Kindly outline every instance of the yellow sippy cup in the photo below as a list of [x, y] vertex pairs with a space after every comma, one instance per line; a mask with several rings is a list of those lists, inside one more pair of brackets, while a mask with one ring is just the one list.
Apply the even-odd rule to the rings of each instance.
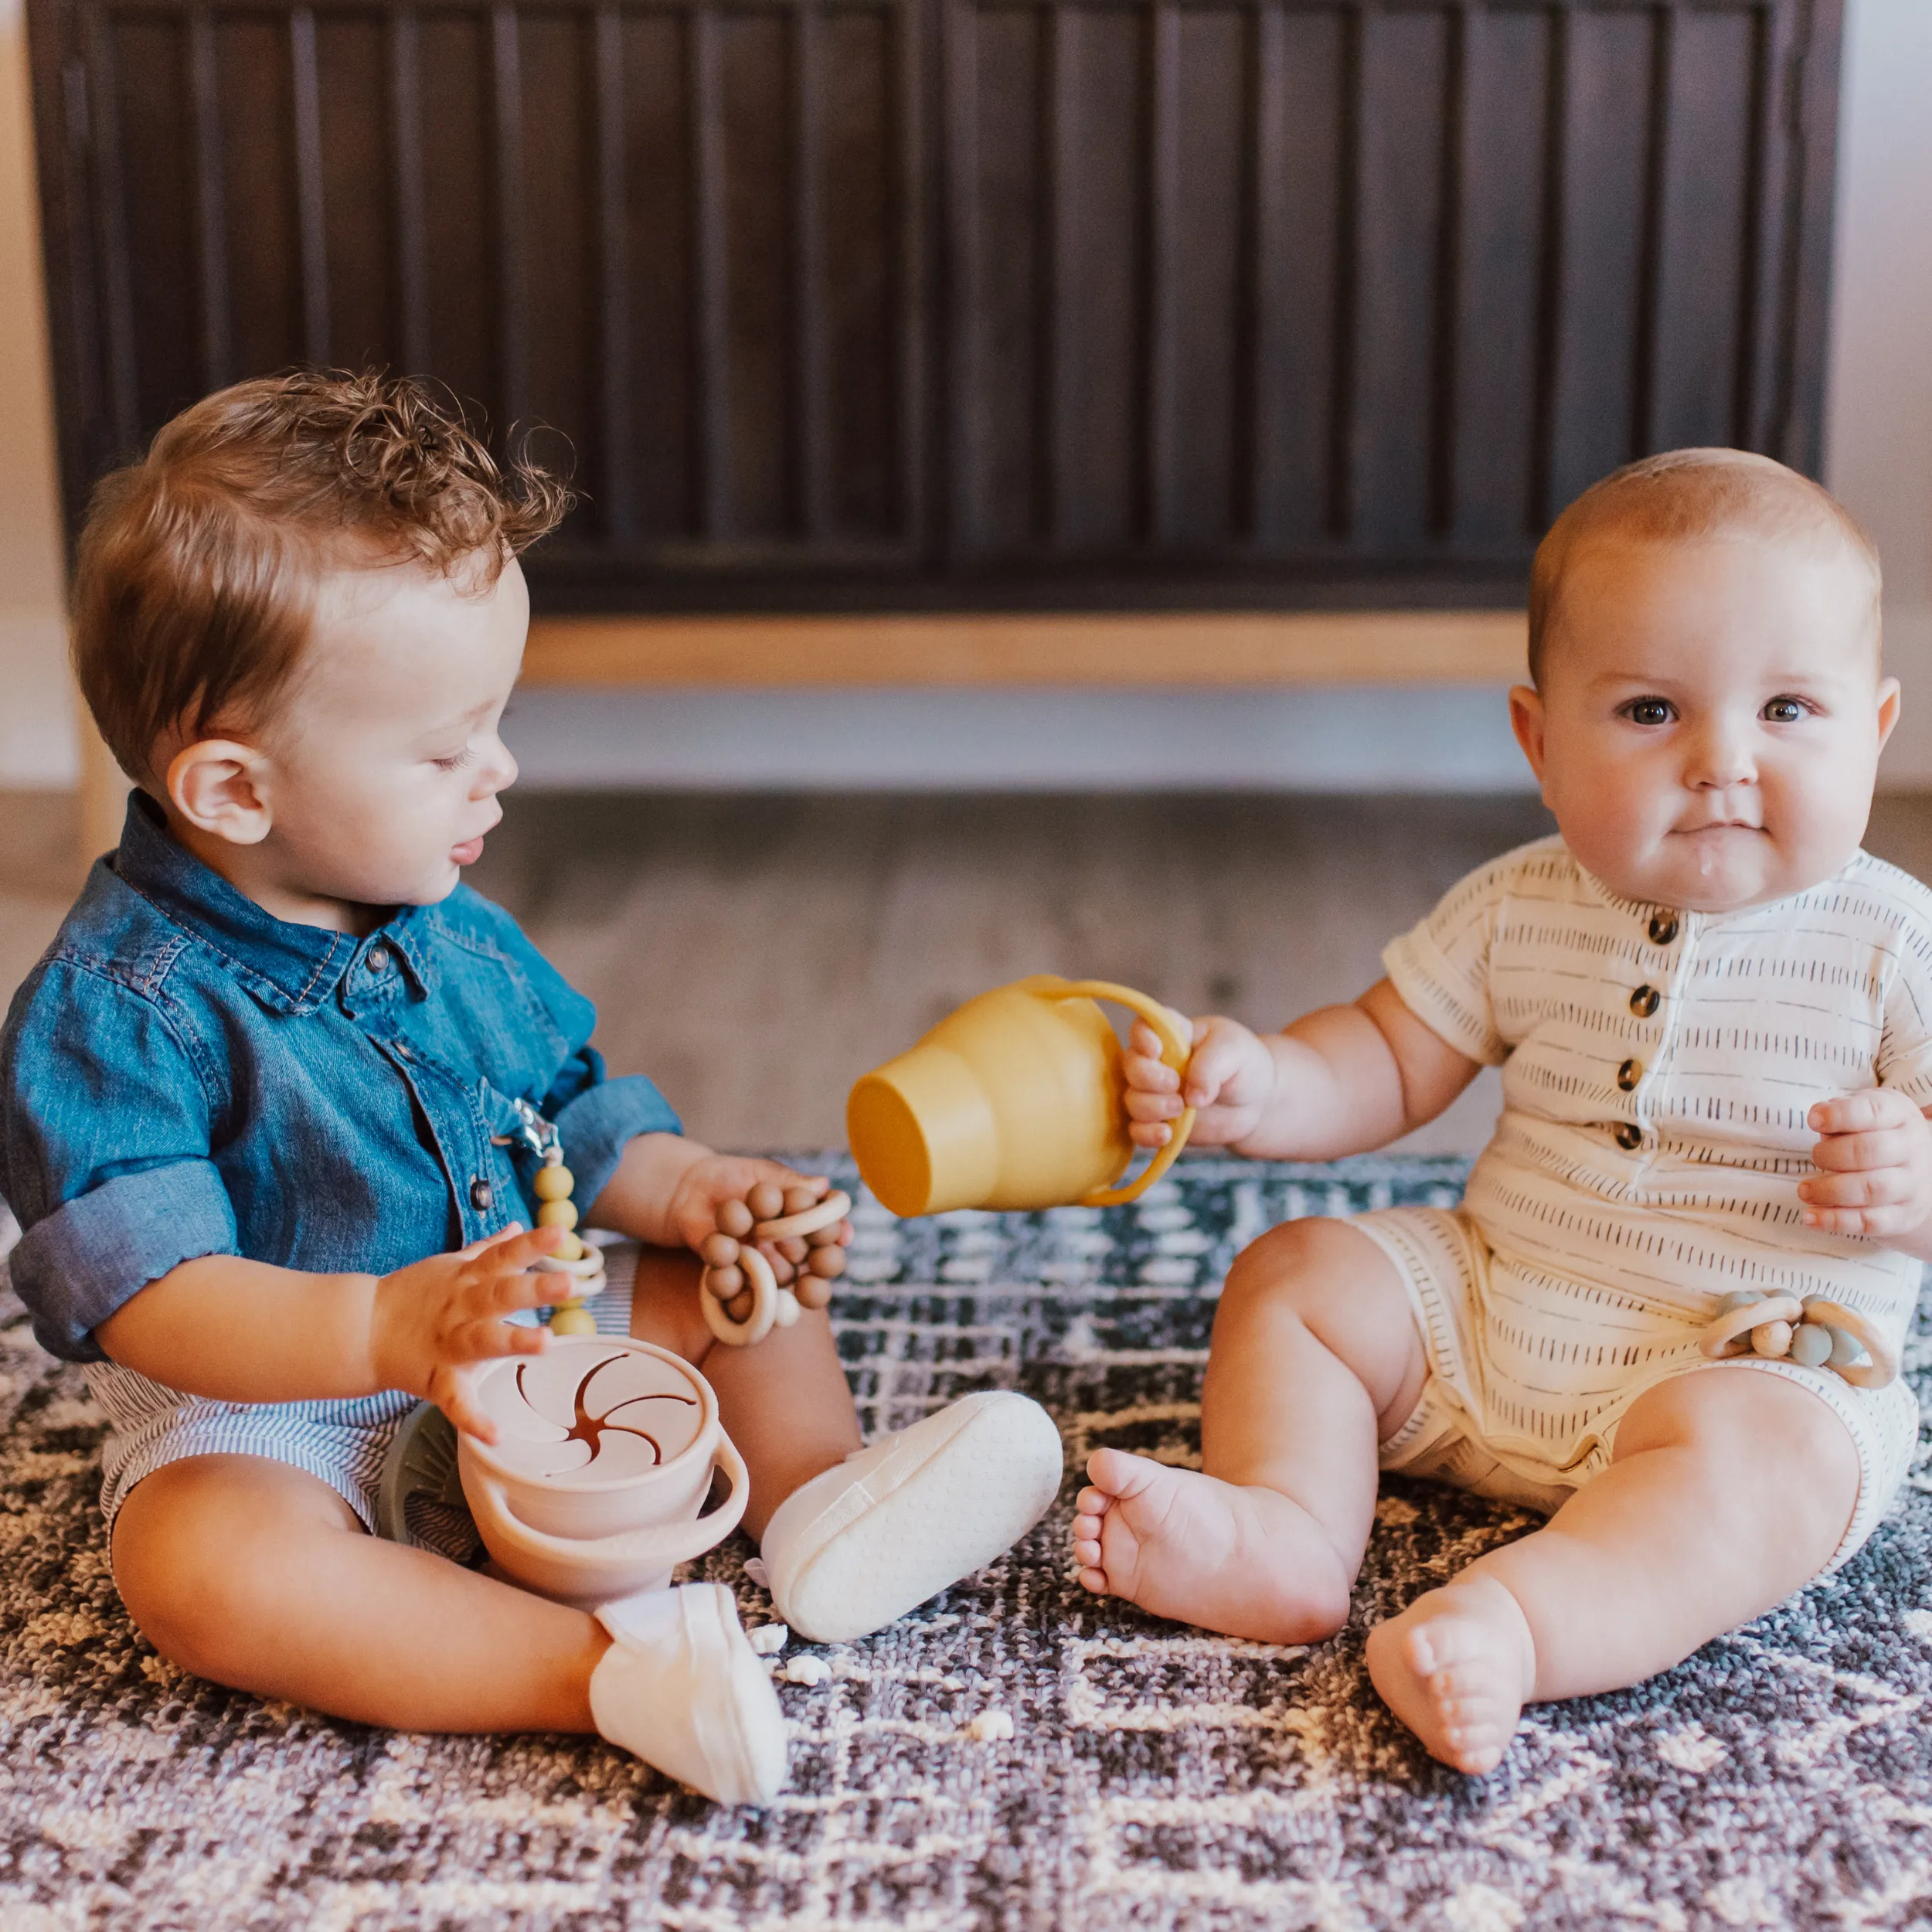
[[977, 996], [938, 1024], [910, 1049], [863, 1077], [851, 1091], [847, 1112], [849, 1142], [863, 1179], [893, 1213], [909, 1217], [964, 1207], [1019, 1211], [1066, 1205], [1111, 1206], [1132, 1200], [1166, 1172], [1187, 1138], [1196, 1117], [1190, 1108], [1174, 1121], [1172, 1138], [1133, 1182], [1117, 1186], [1134, 1155], [1125, 1107], [1121, 1047], [1097, 1000], [1123, 1004], [1145, 1021], [1161, 1039], [1165, 1063], [1184, 1071], [1190, 1049], [1167, 1009], [1138, 992], [1112, 983], [1036, 975]]

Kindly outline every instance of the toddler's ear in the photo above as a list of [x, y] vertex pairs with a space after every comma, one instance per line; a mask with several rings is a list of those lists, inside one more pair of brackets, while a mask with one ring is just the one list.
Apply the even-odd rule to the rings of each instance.
[[1539, 784], [1544, 778], [1545, 714], [1542, 696], [1534, 686], [1525, 685], [1512, 688], [1509, 699], [1512, 730]]
[[231, 843], [244, 845], [260, 842], [273, 824], [266, 786], [266, 760], [262, 753], [239, 742], [207, 739], [185, 747], [169, 762], [165, 786], [172, 805], [190, 825]]

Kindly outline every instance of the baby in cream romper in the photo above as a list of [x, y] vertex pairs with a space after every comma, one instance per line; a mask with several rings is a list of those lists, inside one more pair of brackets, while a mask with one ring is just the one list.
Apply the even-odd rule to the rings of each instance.
[[1319, 1160], [1384, 1145], [1441, 1111], [1485, 1065], [1502, 1066], [1505, 1109], [1456, 1211], [1406, 1208], [1277, 1227], [1238, 1257], [1219, 1308], [1204, 1390], [1200, 1472], [1103, 1448], [1091, 1458], [1073, 1531], [1083, 1583], [1162, 1614], [1266, 1641], [1308, 1643], [1341, 1627], [1372, 1522], [1378, 1468], [1435, 1478], [1549, 1513], [1548, 1526], [1486, 1555], [1371, 1634], [1368, 1660], [1377, 1689], [1435, 1756], [1470, 1772], [1499, 1762], [1525, 1704], [1638, 1682], [1849, 1558], [1876, 1526], [1913, 1460], [1919, 1412], [1896, 1369], [1932, 1228], [1932, 892], [1858, 849], [1900, 692], [1879, 663], [1878, 560], [1866, 537], [1821, 488], [1764, 457], [1689, 450], [1631, 465], [1572, 504], [1539, 548], [1530, 593], [1531, 684], [1511, 693], [1512, 721], [1560, 830], [1475, 872], [1383, 954], [1386, 977], [1352, 1006], [1323, 1009], [1265, 1039], [1221, 1017], [1195, 1022], [1191, 1060], [1177, 1076], [1142, 1028], [1127, 1060], [1135, 1139], [1158, 1147], [1184, 1105], [1198, 1109], [1194, 1139], [1263, 1157]]

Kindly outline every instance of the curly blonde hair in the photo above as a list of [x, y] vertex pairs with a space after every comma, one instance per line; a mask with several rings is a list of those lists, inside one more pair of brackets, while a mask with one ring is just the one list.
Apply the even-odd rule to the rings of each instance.
[[560, 480], [526, 461], [500, 468], [451, 399], [423, 381], [383, 373], [304, 370], [236, 383], [187, 408], [158, 432], [144, 460], [107, 475], [97, 487], [76, 551], [72, 652], [79, 685], [107, 744], [129, 775], [151, 784], [153, 749], [165, 734], [243, 728], [261, 721], [294, 675], [311, 634], [318, 585], [328, 570], [410, 562], [481, 588], [494, 583], [508, 561], [553, 529], [571, 505]]

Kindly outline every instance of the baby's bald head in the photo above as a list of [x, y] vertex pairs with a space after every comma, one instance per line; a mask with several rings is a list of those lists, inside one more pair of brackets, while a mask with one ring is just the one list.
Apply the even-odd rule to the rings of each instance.
[[1690, 448], [1659, 454], [1621, 468], [1585, 491], [1558, 517], [1537, 550], [1532, 568], [1529, 611], [1529, 662], [1532, 682], [1542, 689], [1554, 641], [1560, 634], [1566, 579], [1574, 561], [1594, 543], [1626, 543], [1675, 545], [1743, 536], [1814, 549], [1822, 560], [1843, 560], [1864, 607], [1861, 617], [1876, 658], [1879, 639], [1880, 565], [1876, 547], [1854, 519], [1819, 485], [1767, 457], [1726, 448]]

